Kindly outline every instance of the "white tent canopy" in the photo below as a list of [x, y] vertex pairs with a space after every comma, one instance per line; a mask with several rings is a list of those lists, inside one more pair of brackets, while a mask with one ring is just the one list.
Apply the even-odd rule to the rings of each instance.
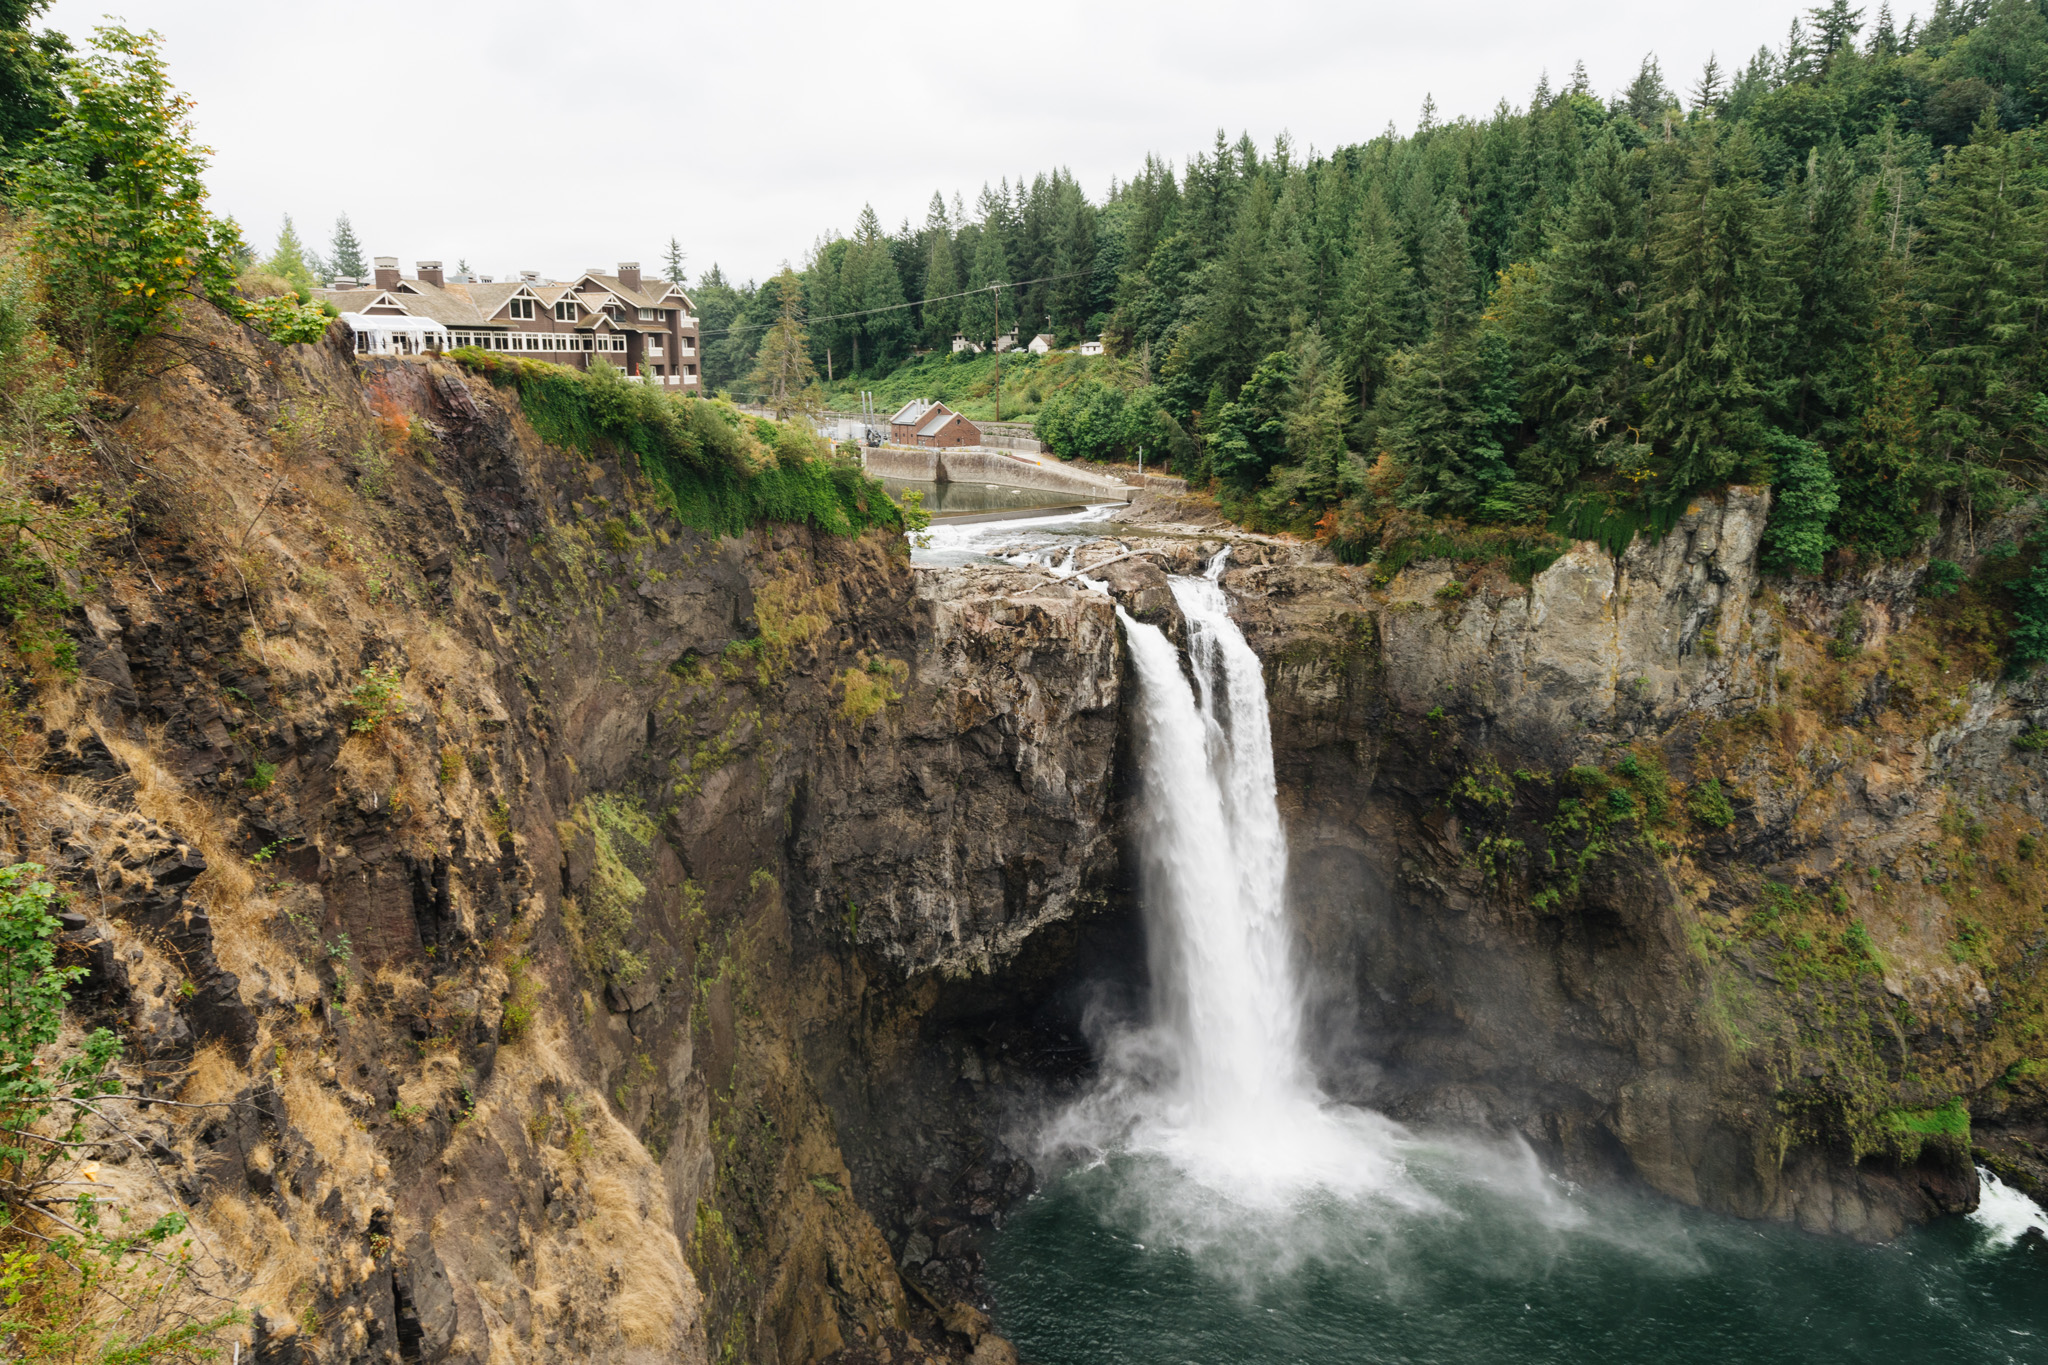
[[349, 326], [355, 337], [355, 351], [360, 354], [421, 354], [429, 350], [447, 349], [448, 335], [446, 327], [433, 319], [407, 315], [369, 315], [343, 311], [339, 318]]

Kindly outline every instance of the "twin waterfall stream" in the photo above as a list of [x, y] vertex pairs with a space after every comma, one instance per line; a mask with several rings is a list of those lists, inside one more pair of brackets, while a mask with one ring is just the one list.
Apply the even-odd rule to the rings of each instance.
[[[1163, 630], [1118, 612], [1136, 685], [1139, 796], [1135, 818], [1151, 990], [1144, 1017], [1097, 1021], [1095, 1081], [1029, 1133], [1047, 1182], [987, 1245], [998, 1324], [1032, 1365], [1178, 1365], [1182, 1362], [1860, 1360], [1911, 1348], [1930, 1359], [2048, 1361], [2047, 1297], [2013, 1244], [2028, 1216], [1990, 1184], [1979, 1215], [1915, 1232], [1897, 1247], [1873, 1248], [1700, 1213], [1626, 1190], [1587, 1191], [1546, 1171], [1521, 1139], [1413, 1130], [1321, 1091], [1310, 1064], [1304, 963], [1288, 910], [1289, 848], [1279, 806], [1263, 667], [1229, 613], [1223, 551], [1201, 576], [1169, 580], [1187, 627], [1186, 655]], [[1065, 548], [1011, 556], [1101, 590], [1075, 568], [1071, 538]], [[1013, 523], [1003, 533], [980, 528], [940, 551], [954, 563], [1026, 528]]]

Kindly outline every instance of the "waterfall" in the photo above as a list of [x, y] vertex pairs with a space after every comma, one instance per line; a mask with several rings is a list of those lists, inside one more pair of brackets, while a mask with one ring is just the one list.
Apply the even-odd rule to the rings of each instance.
[[1106, 1040], [1102, 1082], [1052, 1125], [1055, 1145], [1163, 1157], [1183, 1175], [1237, 1203], [1291, 1204], [1307, 1193], [1368, 1194], [1416, 1207], [1434, 1202], [1404, 1181], [1398, 1147], [1406, 1136], [1398, 1126], [1364, 1109], [1330, 1103], [1313, 1081], [1303, 1050], [1303, 992], [1286, 902], [1287, 844], [1278, 804], [1263, 667], [1232, 618], [1221, 580], [1227, 549], [1198, 577], [1174, 576], [1169, 583], [1188, 625], [1188, 671], [1169, 636], [1118, 609], [1137, 679], [1141, 784], [1136, 827], [1152, 973], [1153, 1007], [1150, 1022]]

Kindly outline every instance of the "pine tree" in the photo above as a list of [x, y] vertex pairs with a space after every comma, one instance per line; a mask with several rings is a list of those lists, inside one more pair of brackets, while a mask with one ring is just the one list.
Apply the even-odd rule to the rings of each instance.
[[1611, 129], [1591, 147], [1545, 260], [1538, 269], [1530, 307], [1517, 321], [1527, 334], [1525, 352], [1533, 358], [1526, 386], [1533, 410], [1546, 435], [1533, 459], [1532, 476], [1557, 489], [1571, 485], [1587, 462], [1630, 464], [1633, 460], [1643, 368], [1642, 310], [1651, 276], [1643, 195], [1629, 154]]
[[786, 266], [772, 282], [778, 304], [776, 319], [764, 336], [748, 381], [758, 398], [781, 421], [795, 415], [811, 416], [823, 409], [823, 401], [815, 369], [810, 358], [808, 338], [802, 325], [803, 287], [795, 271]]
[[1875, 340], [1869, 355], [1865, 403], [1855, 435], [1843, 444], [1835, 462], [1841, 497], [1832, 528], [1835, 540], [1880, 558], [1910, 556], [1936, 527], [1930, 496], [1942, 482], [1923, 454], [1923, 427], [1931, 396], [1909, 335], [1908, 307], [1899, 289], [1889, 290], [1877, 318]]
[[[333, 231], [327, 264], [334, 277], [344, 277], [360, 281], [368, 278], [368, 272], [361, 248], [348, 216], [345, 212], [337, 216]], [[463, 273], [468, 273], [465, 263], [457, 268]]]
[[665, 249], [663, 259], [663, 279], [670, 284], [680, 288], [684, 286], [687, 277], [684, 269], [686, 257], [678, 237], [672, 235]]
[[1864, 12], [1860, 9], [1850, 9], [1848, 0], [1830, 0], [1830, 4], [1809, 10], [1808, 14], [1813, 23], [1814, 37], [1819, 55], [1824, 61], [1843, 49], [1854, 50], [1854, 38], [1862, 30], [1861, 18]]
[[1947, 460], [1989, 467], [2039, 447], [2034, 395], [2040, 388], [2036, 320], [2043, 310], [2044, 200], [2043, 169], [2034, 142], [2003, 133], [1988, 110], [1966, 146], [1952, 150], [1922, 208], [1924, 227], [1915, 251], [1919, 314], [1927, 341], [1926, 371], [1935, 393], [1928, 426], [1932, 446]]
[[1469, 244], [1462, 214], [1447, 200], [1440, 212], [1425, 255], [1424, 293], [1429, 332], [1420, 346], [1394, 359], [1392, 376], [1380, 403], [1380, 432], [1384, 446], [1404, 471], [1399, 497], [1401, 505], [1434, 514], [1499, 514], [1513, 473], [1503, 444], [1517, 408], [1511, 355], [1505, 338], [1494, 328], [1477, 334]]
[[1717, 116], [1723, 108], [1727, 91], [1725, 77], [1714, 54], [1710, 53], [1700, 78], [1691, 92], [1692, 105], [1695, 112], [1708, 116]]
[[864, 316], [859, 319], [860, 334], [868, 343], [868, 366], [886, 364], [904, 352], [909, 323], [901, 281], [888, 242], [881, 231], [878, 219], [870, 205], [864, 211], [857, 225], [854, 244], [864, 259], [857, 308]]
[[1881, 1], [1868, 49], [1869, 56], [1884, 58], [1898, 56], [1901, 48], [1888, 0]]
[[1343, 295], [1339, 351], [1342, 367], [1354, 376], [1358, 402], [1362, 407], [1372, 405], [1387, 377], [1388, 357], [1413, 338], [1415, 305], [1412, 272], [1381, 189], [1375, 183], [1362, 203], [1354, 233], [1352, 254]]
[[1002, 321], [1002, 306], [996, 286], [1008, 283], [1009, 269], [999, 218], [992, 215], [983, 221], [967, 282], [968, 295], [961, 309], [962, 328], [970, 340], [986, 344], [994, 341]]
[[1799, 298], [1794, 325], [1789, 332], [1794, 350], [1788, 369], [1796, 378], [1790, 412], [1797, 431], [1833, 450], [1854, 430], [1865, 383], [1874, 306], [1873, 269], [1878, 256], [1854, 159], [1837, 139], [1810, 152], [1804, 186], [1783, 198], [1789, 220], [1785, 233]]
[[1773, 219], [1762, 188], [1757, 151], [1745, 125], [1731, 132], [1702, 139], [1693, 153], [1687, 174], [1659, 215], [1654, 238], [1657, 296], [1650, 318], [1655, 373], [1645, 387], [1645, 434], [1665, 458], [1668, 473], [1652, 500], [1669, 504], [1702, 486], [1723, 481], [1765, 454], [1769, 411], [1782, 388], [1772, 358], [1783, 313]]
[[925, 277], [925, 301], [921, 310], [924, 344], [935, 349], [945, 349], [960, 326], [961, 300], [951, 297], [961, 290], [952, 241], [947, 233], [941, 232], [932, 237]]
[[288, 213], [284, 218], [272, 255], [262, 263], [261, 269], [282, 278], [295, 288], [308, 294], [318, 286], [291, 217]]
[[1329, 506], [1344, 496], [1344, 470], [1347, 459], [1345, 436], [1354, 404], [1335, 352], [1325, 344], [1320, 329], [1312, 326], [1303, 335], [1290, 388], [1291, 411], [1286, 424], [1287, 457], [1303, 469], [1297, 494], [1312, 507]]
[[1653, 52], [1643, 58], [1636, 76], [1625, 93], [1624, 106], [1629, 117], [1645, 127], [1654, 124], [1674, 101], [1672, 96], [1662, 77], [1661, 68]]

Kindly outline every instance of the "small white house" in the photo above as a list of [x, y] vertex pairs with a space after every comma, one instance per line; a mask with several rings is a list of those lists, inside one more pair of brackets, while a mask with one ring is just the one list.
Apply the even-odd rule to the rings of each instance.
[[1102, 341], [1098, 338], [1096, 339], [1082, 341], [1079, 348], [1079, 353], [1084, 356], [1098, 356], [1104, 354], [1104, 347]]
[[1005, 353], [1017, 347], [1018, 341], [1015, 331], [998, 336], [992, 346], [997, 353]]
[[966, 351], [978, 354], [984, 350], [983, 346], [967, 339], [963, 333], [956, 333], [952, 339], [951, 351], [955, 353]]
[[1027, 350], [1036, 355], [1044, 355], [1055, 349], [1055, 337], [1051, 334], [1037, 334], [1027, 345]]

